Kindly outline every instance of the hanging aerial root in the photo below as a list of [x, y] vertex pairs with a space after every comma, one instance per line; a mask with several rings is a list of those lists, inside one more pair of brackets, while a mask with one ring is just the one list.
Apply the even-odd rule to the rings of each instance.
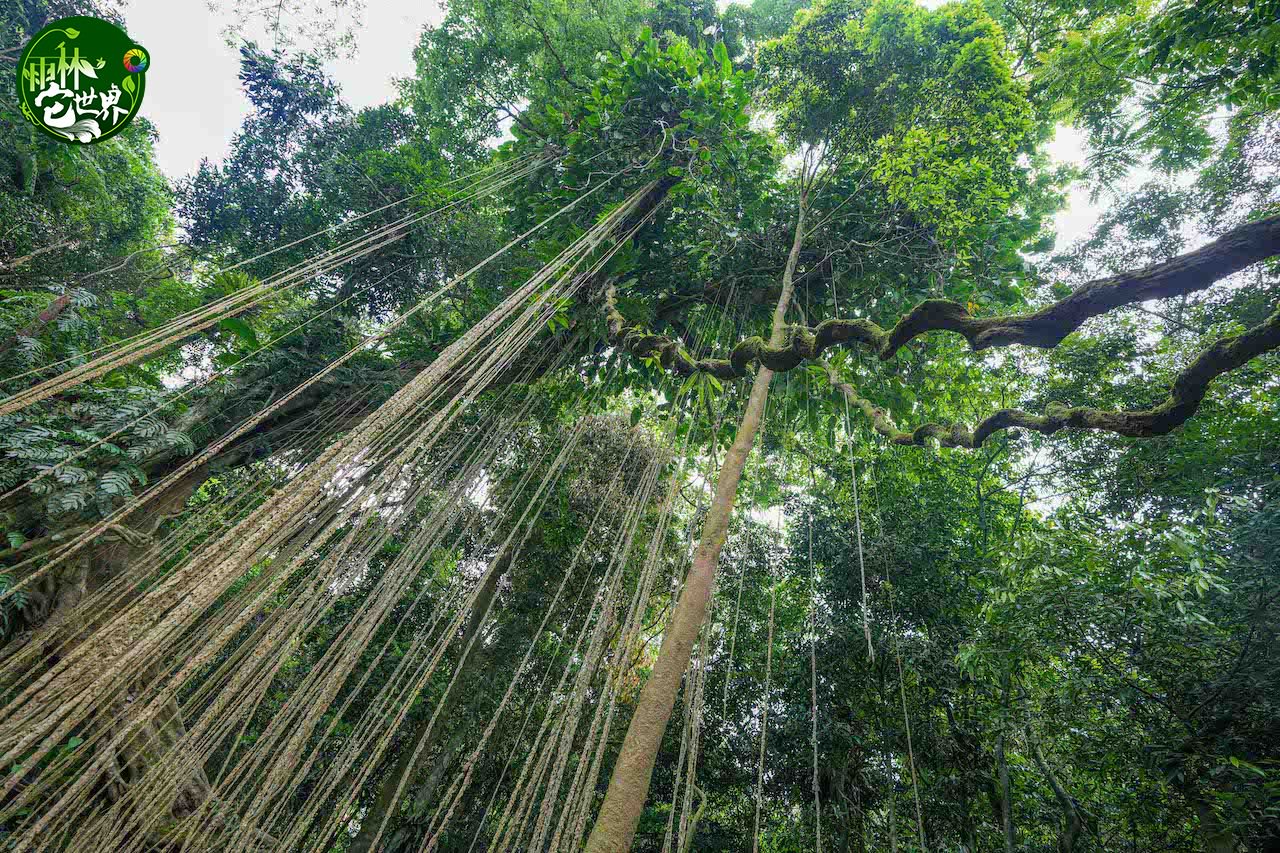
[[[180, 342], [186, 337], [209, 328], [222, 319], [239, 314], [259, 304], [263, 300], [304, 283], [317, 276], [374, 253], [407, 236], [414, 226], [463, 203], [502, 188], [537, 170], [544, 163], [540, 157], [522, 163], [514, 162], [502, 172], [483, 176], [470, 188], [448, 202], [431, 210], [412, 212], [305, 260], [274, 276], [174, 318], [161, 325], [94, 351], [98, 356], [0, 400], [0, 415], [11, 414], [127, 365], [136, 363]], [[17, 379], [39, 372], [38, 368], [7, 379]], [[48, 367], [68, 364], [67, 359]]]
[[900, 445], [924, 445], [930, 438], [937, 438], [943, 447], [978, 448], [993, 434], [1003, 430], [1026, 429], [1050, 435], [1064, 429], [1078, 429], [1110, 432], [1125, 436], [1143, 438], [1167, 434], [1194, 416], [1214, 379], [1240, 367], [1252, 359], [1280, 347], [1280, 307], [1264, 322], [1240, 334], [1222, 338], [1203, 352], [1176, 376], [1167, 399], [1150, 409], [1122, 411], [1049, 404], [1042, 416], [1017, 409], [1003, 409], [982, 421], [972, 430], [962, 424], [947, 426], [935, 423], [926, 424], [909, 431], [897, 430], [886, 410], [865, 399], [829, 365], [824, 366], [833, 385], [870, 420], [875, 431], [893, 443]]
[[[142, 495], [135, 498], [68, 544], [54, 560], [40, 567], [34, 574], [20, 578], [0, 595], [0, 601], [10, 598], [35, 580], [75, 554], [104, 532], [107, 524], [124, 517], [155, 496], [170, 482], [185, 475], [220, 452], [231, 442], [253, 429], [374, 343], [382, 341], [414, 315], [432, 303], [458, 283], [468, 278], [551, 221], [579, 204], [609, 184], [611, 177], [567, 204], [544, 220], [520, 235], [467, 271], [451, 279], [413, 307], [392, 320], [279, 399], [248, 419], [178, 468]], [[535, 294], [546, 281], [541, 277], [551, 268], [559, 269], [571, 255], [563, 252], [562, 256], [524, 285], [522, 292], [526, 298]], [[464, 349], [469, 351], [479, 338], [492, 331], [492, 314], [466, 334], [473, 339]], [[438, 360], [420, 373], [410, 384], [445, 363]], [[635, 202], [633, 197], [632, 203], [618, 209], [611, 217], [628, 215]], [[31, 559], [9, 568], [13, 572], [33, 564]], [[650, 190], [647, 186], [635, 198], [644, 199]], [[454, 344], [451, 348], [461, 347], [465, 339]], [[407, 385], [397, 393], [408, 393]], [[434, 383], [439, 391], [440, 381]], [[521, 304], [516, 299], [511, 305]], [[334, 472], [341, 466], [333, 465]]]
[[685, 376], [701, 371], [726, 380], [746, 376], [754, 362], [781, 373], [818, 358], [826, 350], [839, 344], [861, 344], [887, 361], [909, 342], [931, 331], [952, 331], [966, 338], [974, 352], [1017, 344], [1051, 350], [1088, 320], [1123, 306], [1196, 292], [1231, 274], [1280, 253], [1280, 214], [1237, 227], [1209, 244], [1161, 264], [1086, 283], [1061, 300], [1030, 314], [976, 318], [960, 303], [943, 299], [924, 300], [888, 330], [867, 319], [829, 319], [813, 327], [788, 325], [784, 342], [774, 347], [758, 336], [742, 340], [726, 358], [695, 359], [678, 340], [629, 325], [617, 306], [616, 284], [611, 284], [605, 294], [604, 304], [610, 340], [637, 358], [657, 358], [664, 368]]

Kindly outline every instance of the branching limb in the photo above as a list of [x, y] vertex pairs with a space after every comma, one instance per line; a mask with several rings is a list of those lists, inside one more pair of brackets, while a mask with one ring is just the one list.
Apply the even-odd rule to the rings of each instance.
[[[960, 303], [937, 299], [921, 302], [889, 331], [864, 319], [831, 319], [812, 327], [790, 326], [781, 346], [771, 346], [756, 336], [738, 343], [727, 359], [695, 359], [678, 340], [628, 325], [617, 305], [616, 283], [605, 290], [604, 304], [610, 341], [638, 358], [657, 358], [664, 368], [685, 376], [704, 371], [725, 380], [745, 376], [756, 362], [778, 373], [818, 359], [828, 347], [857, 341], [887, 360], [908, 342], [929, 331], [949, 330], [964, 336], [975, 351], [1018, 343], [1050, 350], [1089, 319], [1125, 305], [1198, 291], [1251, 264], [1280, 253], [1280, 214], [1241, 226], [1202, 248], [1141, 271], [1089, 282], [1062, 300], [1031, 314], [989, 318], [973, 318]], [[823, 364], [833, 385], [870, 420], [875, 431], [897, 445], [923, 445], [931, 437], [948, 447], [979, 448], [993, 433], [1010, 429], [1029, 429], [1049, 436], [1065, 428], [1104, 431], [1132, 437], [1165, 435], [1195, 415], [1213, 380], [1264, 353], [1280, 348], [1280, 312], [1279, 308], [1262, 323], [1242, 333], [1219, 339], [1176, 376], [1167, 399], [1147, 410], [1120, 411], [1050, 404], [1041, 416], [1018, 409], [1002, 409], [970, 429], [964, 425], [925, 424], [907, 433], [896, 428], [886, 411], [863, 398], [828, 365]]]
[[5, 264], [0, 264], [0, 272], [7, 273], [44, 254], [66, 248], [73, 249], [79, 245], [79, 239], [66, 239], [50, 245], [39, 248], [28, 254], [17, 258]]
[[814, 327], [788, 326], [785, 342], [776, 347], [755, 336], [738, 343], [727, 359], [694, 359], [677, 340], [628, 325], [616, 305], [616, 288], [611, 285], [604, 298], [611, 341], [639, 358], [657, 357], [665, 368], [684, 376], [703, 371], [721, 378], [744, 377], [755, 362], [777, 372], [790, 370], [806, 361], [816, 360], [827, 348], [843, 344], [862, 344], [886, 361], [913, 339], [932, 331], [950, 331], [964, 336], [974, 351], [1019, 344], [1050, 350], [1087, 320], [1126, 305], [1196, 292], [1231, 274], [1280, 253], [1280, 214], [1238, 227], [1197, 250], [1144, 269], [1086, 283], [1061, 300], [1033, 313], [985, 318], [973, 317], [961, 303], [943, 299], [923, 300], [889, 330], [865, 319], [829, 319]]
[[823, 365], [833, 385], [870, 420], [875, 431], [893, 443], [901, 445], [924, 445], [929, 438], [936, 438], [945, 447], [979, 448], [993, 433], [1010, 429], [1027, 429], [1050, 435], [1064, 429], [1080, 429], [1112, 432], [1120, 435], [1145, 438], [1169, 433], [1196, 413], [1214, 379], [1243, 365], [1256, 356], [1280, 348], [1280, 307], [1263, 322], [1242, 333], [1222, 338], [1203, 352], [1175, 378], [1168, 397], [1158, 405], [1146, 410], [1121, 411], [1050, 404], [1041, 416], [1018, 409], [1003, 409], [982, 421], [972, 430], [961, 424], [951, 426], [929, 423], [908, 432], [897, 430], [886, 411], [865, 399], [828, 364]]

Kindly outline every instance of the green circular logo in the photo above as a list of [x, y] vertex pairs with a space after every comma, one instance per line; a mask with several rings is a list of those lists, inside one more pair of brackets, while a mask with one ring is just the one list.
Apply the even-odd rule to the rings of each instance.
[[113, 24], [96, 18], [77, 16], [60, 19], [43, 28], [25, 46], [16, 70], [20, 107], [25, 117], [44, 132], [61, 141], [76, 144], [92, 144], [111, 137], [126, 127], [136, 114], [142, 102], [150, 59], [149, 53]]

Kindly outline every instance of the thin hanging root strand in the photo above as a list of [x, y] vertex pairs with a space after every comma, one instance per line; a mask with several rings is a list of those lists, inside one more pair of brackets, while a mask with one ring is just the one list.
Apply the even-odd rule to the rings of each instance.
[[[584, 832], [590, 798], [584, 795], [595, 788], [614, 710], [617, 687], [628, 666], [630, 650], [638, 644], [643, 626], [642, 616], [663, 559], [664, 533], [682, 476], [674, 477], [662, 506], [657, 527], [622, 630], [614, 644], [616, 659], [604, 684], [606, 699], [598, 704], [584, 743], [576, 744], [573, 734], [592, 673], [599, 670], [601, 641], [615, 620], [611, 616], [623, 567], [640, 519], [639, 511], [656, 482], [657, 468], [650, 470], [620, 534], [601, 593], [596, 597], [603, 609], [596, 618], [590, 641], [585, 633], [592, 620], [585, 622], [569, 660], [581, 659], [585, 661], [565, 704], [546, 717], [533, 742], [534, 746], [493, 828], [494, 850], [528, 846], [541, 849], [553, 824], [558, 826], [549, 849], [576, 850]], [[508, 703], [523, 671], [523, 664], [517, 668], [507, 692], [477, 745], [443, 798], [427, 831], [423, 851], [434, 849], [469, 786], [472, 772]], [[589, 772], [583, 772], [587, 762], [581, 760], [564, 798], [559, 796], [565, 763], [572, 754], [582, 755], [595, 751]], [[564, 695], [570, 670], [566, 668], [549, 695]], [[540, 789], [542, 803], [535, 825], [530, 826]], [[491, 813], [498, 789], [494, 790], [486, 815]], [[484, 824], [477, 828], [472, 847], [479, 840]], [[686, 434], [682, 460], [687, 452], [690, 434]], [[526, 661], [534, 648], [532, 643], [526, 655]], [[524, 842], [532, 831], [532, 842]], [[570, 834], [563, 831], [572, 824]]]
[[811, 511], [807, 516], [808, 548], [808, 559], [810, 571], [810, 662], [811, 740], [813, 755], [813, 764], [812, 787], [814, 799], [815, 853], [821, 853], [823, 848], [821, 822], [821, 803], [819, 769], [817, 667], [816, 657], [818, 608], [817, 597], [817, 574], [813, 558], [813, 519]]
[[322, 311], [301, 322], [262, 345], [233, 365], [212, 372], [208, 377], [185, 388], [177, 394], [164, 400], [155, 406], [54, 465], [41, 470], [37, 475], [0, 495], [0, 501], [16, 496], [41, 481], [57, 475], [62, 470], [106, 444], [122, 436], [147, 419], [160, 414], [166, 409], [187, 398], [221, 378], [229, 375], [246, 360], [250, 359], [304, 328], [316, 320], [336, 310], [360, 295], [374, 288], [403, 269], [397, 269]]
[[[36, 558], [24, 560], [9, 569], [19, 579], [0, 595], [0, 604], [20, 592], [82, 550], [116, 523], [159, 494], [160, 490], [208, 461], [232, 442], [250, 431], [369, 347], [385, 339], [411, 317], [555, 219], [609, 184], [609, 179], [570, 202], [465, 272], [446, 283], [415, 306], [366, 339], [265, 409], [251, 417], [142, 495], [132, 500], [69, 543], [56, 559], [43, 563], [38, 571], [24, 577], [18, 575], [19, 571], [37, 562]], [[606, 221], [581, 238], [522, 287], [414, 379], [419, 385], [411, 392], [406, 386], [379, 411], [381, 421], [369, 440], [390, 423], [396, 423], [414, 404], [413, 396], [439, 382], [440, 378], [461, 366], [463, 357], [477, 348], [486, 333], [491, 332], [540, 289], [552, 274], [561, 268], [573, 254], [596, 248], [607, 223], [612, 223], [624, 209], [629, 211], [650, 188], [646, 187], [635, 194]], [[386, 410], [399, 397], [399, 408], [394, 416], [387, 415]], [[336, 474], [342, 464], [334, 464], [325, 476]], [[354, 460], [354, 452], [344, 461], [348, 464]], [[419, 381], [429, 375], [427, 382]]]
[[767, 745], [769, 698], [772, 670], [772, 654], [774, 634], [777, 580], [770, 587], [770, 602], [767, 641], [765, 680], [762, 702], [760, 746], [758, 756], [756, 779], [754, 828], [753, 833], [753, 853], [759, 849], [760, 822], [763, 802], [763, 784], [764, 768]]

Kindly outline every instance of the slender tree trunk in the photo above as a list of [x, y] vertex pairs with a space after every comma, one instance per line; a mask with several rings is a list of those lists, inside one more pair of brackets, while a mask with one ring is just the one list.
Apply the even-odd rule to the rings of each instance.
[[888, 819], [889, 845], [891, 853], [898, 853], [899, 846], [898, 842], [896, 812], [896, 788], [891, 778], [889, 788], [889, 804]]
[[447, 773], [454, 765], [469, 733], [465, 726], [460, 726], [456, 730], [437, 758], [433, 761], [431, 771], [427, 778], [415, 791], [412, 799], [411, 814], [413, 820], [419, 821], [430, 815], [428, 811], [435, 799], [436, 793], [447, 777]]
[[1007, 720], [1009, 711], [1010, 677], [1006, 672], [1003, 680], [1002, 701], [1005, 719], [1001, 720], [1001, 726], [996, 745], [996, 753], [1000, 790], [1000, 818], [1003, 831], [1006, 853], [1014, 853], [1016, 846], [1016, 835], [1012, 820], [1011, 787], [1008, 763], [1005, 749]]
[[965, 853], [977, 853], [977, 829], [971, 811], [972, 806], [967, 785], [962, 777], [960, 788], [961, 834], [961, 850]]
[[[588, 853], [622, 853], [629, 850], [643, 810], [657, 754], [697, 637], [706, 617], [715, 573], [735, 503], [738, 487], [762, 419], [773, 373], [762, 365], [757, 371], [739, 429], [721, 467], [715, 493], [687, 579], [665, 634], [654, 669], [641, 692], [615, 766], [605, 800], [587, 843]], [[794, 274], [803, 240], [807, 192], [802, 190], [792, 247], [784, 271], [781, 291], [773, 319], [771, 345], [780, 346], [785, 340], [785, 315], [792, 296]]]
[[[349, 850], [353, 853], [368, 853], [388, 816], [394, 814], [398, 805], [396, 794], [409, 779], [418, 769], [413, 761], [414, 755], [425, 759], [429, 755], [442, 731], [440, 726], [430, 726], [424, 718], [408, 744], [400, 750], [397, 760], [380, 784], [376, 798], [366, 814], [362, 817], [359, 832], [353, 839]], [[486, 620], [502, 577], [509, 566], [510, 555], [503, 555], [485, 578], [475, 600], [461, 640], [462, 657], [456, 666], [464, 670], [476, 657], [470, 653], [475, 645], [473, 641]], [[441, 698], [441, 703], [448, 703], [459, 694], [451, 691]], [[464, 672], [455, 680], [455, 685], [465, 678]]]
[[1086, 827], [1085, 820], [1086, 816], [1061, 783], [1045, 759], [1037, 741], [1028, 728], [1027, 737], [1032, 757], [1048, 782], [1064, 813], [1064, 824], [1058, 846], [1061, 853], [1072, 853], [1079, 838]]
[[1011, 817], [1011, 804], [1010, 800], [1011, 790], [1010, 777], [1005, 749], [1005, 734], [1002, 730], [997, 737], [996, 754], [998, 768], [1000, 791], [999, 811], [1004, 838], [1005, 853], [1015, 853], [1016, 839]]
[[1227, 828], [1223, 826], [1209, 797], [1201, 795], [1195, 801], [1200, 833], [1204, 846], [1205, 853], [1235, 853], [1237, 846], [1233, 833]]

